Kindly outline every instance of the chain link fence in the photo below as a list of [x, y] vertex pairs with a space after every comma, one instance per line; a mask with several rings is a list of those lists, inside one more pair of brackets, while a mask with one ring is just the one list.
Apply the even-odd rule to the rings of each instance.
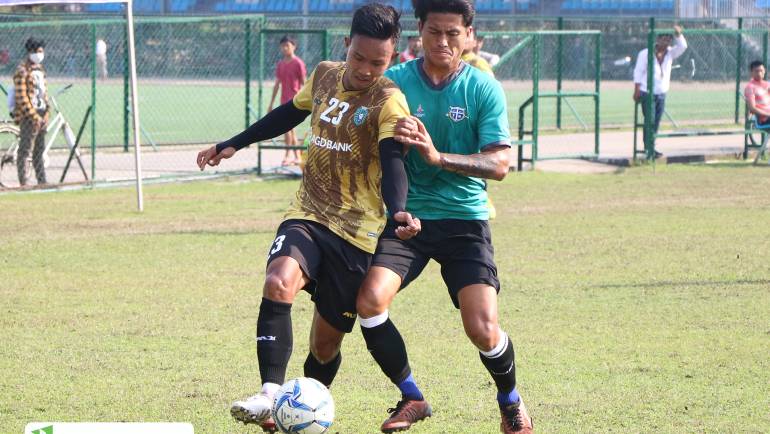
[[[279, 39], [291, 34], [298, 42], [296, 54], [306, 62], [308, 73], [323, 59], [342, 60], [346, 52], [343, 41], [350, 25], [350, 16], [302, 16], [266, 17], [255, 15], [207, 17], [141, 17], [136, 20], [136, 43], [142, 137], [145, 146], [144, 171], [146, 177], [179, 177], [199, 174], [193, 163], [197, 150], [233, 135], [267, 112], [273, 88], [275, 66], [280, 56]], [[636, 18], [552, 18], [478, 15], [475, 26], [486, 37], [484, 49], [502, 56], [494, 71], [507, 93], [511, 128], [518, 126], [519, 109], [533, 93], [533, 46], [530, 31], [599, 31], [602, 35], [600, 47], [592, 35], [542, 36], [538, 77], [540, 92], [593, 93], [595, 72], [601, 73], [600, 111], [596, 111], [593, 99], [575, 96], [543, 97], [538, 106], [539, 130], [594, 131], [593, 119], [600, 118], [602, 128], [629, 128], [633, 127], [632, 73], [637, 53], [646, 47], [651, 20]], [[15, 66], [25, 57], [24, 42], [30, 35], [46, 40], [46, 66], [50, 91], [73, 130], [78, 131], [89, 106], [93, 106], [93, 116], [86, 122], [79, 145], [89, 178], [98, 181], [129, 179], [133, 176], [133, 161], [127, 145], [131, 142], [129, 127], [126, 34], [124, 19], [107, 18], [68, 20], [26, 16], [0, 23], [0, 83], [8, 88]], [[762, 53], [762, 19], [678, 20], [657, 20], [656, 29], [682, 24], [691, 47], [676, 63], [669, 102], [670, 114], [677, 122], [734, 123], [736, 80], [745, 80], [748, 62]], [[257, 165], [256, 151], [250, 148], [218, 169], [222, 171], [250, 170]], [[62, 171], [69, 153], [62, 135], [58, 134], [51, 152], [51, 171]], [[98, 40], [107, 42], [106, 71], [96, 62], [95, 47]], [[406, 15], [401, 21], [406, 35], [417, 32], [416, 20]], [[16, 170], [6, 168], [0, 174], [0, 182], [12, 186]], [[64, 182], [78, 182], [84, 179], [78, 172], [70, 171]], [[714, 91], [720, 94], [720, 104], [711, 104]], [[61, 95], [56, 93], [70, 83], [74, 85]], [[301, 139], [308, 125], [297, 128]], [[399, 49], [405, 49], [406, 38], [402, 38]], [[266, 165], [274, 164], [268, 155]]]

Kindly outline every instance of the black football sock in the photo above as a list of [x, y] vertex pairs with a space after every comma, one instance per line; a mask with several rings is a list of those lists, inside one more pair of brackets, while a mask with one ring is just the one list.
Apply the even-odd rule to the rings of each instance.
[[304, 373], [305, 377], [314, 378], [326, 386], [330, 387], [338, 371], [341, 364], [341, 352], [338, 352], [334, 359], [326, 363], [320, 363], [310, 351], [304, 365]]
[[499, 393], [508, 395], [515, 387], [516, 383], [514, 356], [514, 352], [512, 344], [506, 334], [501, 332], [500, 341], [497, 346], [488, 352], [480, 352], [480, 357], [482, 362], [491, 375], [497, 387]]
[[[413, 399], [422, 399], [422, 395], [413, 380], [404, 341], [394, 324], [387, 316], [387, 312], [383, 314], [387, 319], [382, 323], [375, 325], [371, 321], [378, 317], [367, 319], [360, 318], [362, 333], [367, 345], [367, 348], [386, 376], [401, 389], [404, 394]], [[408, 393], [401, 388], [404, 383], [409, 383]]]
[[275, 383], [280, 385], [284, 383], [287, 366], [293, 347], [293, 341], [291, 315], [291, 304], [273, 301], [263, 297], [257, 323], [257, 353], [262, 383]]

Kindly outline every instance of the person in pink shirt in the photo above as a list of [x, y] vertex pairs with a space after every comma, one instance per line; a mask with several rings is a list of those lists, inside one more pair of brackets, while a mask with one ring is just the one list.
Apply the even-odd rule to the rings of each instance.
[[[277, 63], [275, 74], [276, 78], [272, 96], [268, 111], [272, 111], [279, 86], [281, 89], [281, 96], [280, 103], [282, 105], [292, 100], [304, 84], [307, 74], [306, 67], [302, 59], [295, 55], [296, 42], [291, 36], [284, 36], [280, 41], [280, 47], [284, 58]], [[298, 150], [286, 150], [282, 163], [283, 166], [299, 164], [301, 160]], [[296, 136], [295, 130], [291, 129], [284, 136], [286, 146], [297, 146], [298, 142]]]
[[408, 36], [408, 45], [407, 49], [400, 53], [398, 57], [398, 63], [403, 63], [421, 56], [422, 47], [421, 36]]
[[744, 94], [749, 111], [757, 116], [758, 125], [766, 125], [770, 124], [770, 82], [765, 80], [766, 67], [762, 61], [757, 60], [750, 63], [750, 69], [752, 78], [745, 88]]

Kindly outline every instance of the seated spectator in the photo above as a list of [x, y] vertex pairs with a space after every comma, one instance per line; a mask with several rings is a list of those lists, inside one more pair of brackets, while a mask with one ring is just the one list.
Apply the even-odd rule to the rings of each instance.
[[770, 83], [765, 80], [766, 68], [762, 61], [756, 60], [750, 64], [751, 79], [745, 88], [744, 95], [748, 109], [752, 113], [757, 116], [757, 124], [763, 126], [767, 125], [770, 126]]

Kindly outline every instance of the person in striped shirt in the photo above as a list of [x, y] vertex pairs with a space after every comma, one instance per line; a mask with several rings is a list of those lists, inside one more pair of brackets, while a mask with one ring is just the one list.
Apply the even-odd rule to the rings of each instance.
[[746, 86], [744, 91], [744, 95], [749, 111], [757, 116], [757, 125], [770, 125], [770, 82], [765, 80], [766, 68], [762, 61], [756, 60], [750, 64], [751, 80]]

